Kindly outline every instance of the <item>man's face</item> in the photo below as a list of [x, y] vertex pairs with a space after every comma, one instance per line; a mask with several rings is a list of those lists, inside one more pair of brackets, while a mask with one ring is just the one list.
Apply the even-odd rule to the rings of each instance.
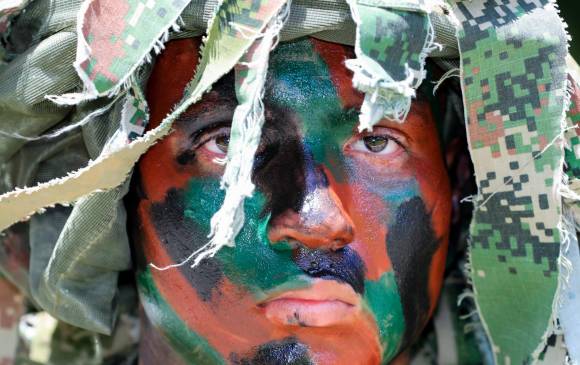
[[[232, 115], [237, 104], [232, 77], [221, 79], [208, 94], [177, 121], [173, 132], [144, 155], [139, 164], [140, 194], [137, 215], [140, 223], [134, 239], [140, 262], [137, 276], [141, 297], [150, 324], [166, 337], [170, 346], [190, 363], [291, 364], [385, 364], [415, 339], [425, 325], [438, 299], [446, 255], [451, 201], [448, 179], [430, 107], [426, 101], [416, 100], [404, 124], [383, 120], [370, 132], [358, 133], [358, 112], [363, 97], [351, 87], [351, 76], [343, 61], [354, 56], [348, 47], [311, 40], [280, 45], [271, 56], [265, 99], [266, 120], [254, 165], [253, 180], [256, 187], [253, 197], [245, 200], [245, 222], [233, 248], [226, 247], [193, 269], [188, 265], [160, 272], [146, 263], [162, 266], [178, 263], [207, 242], [211, 218], [225, 198], [219, 181], [225, 167], [215, 162], [226, 155]], [[190, 40], [171, 43], [157, 63], [148, 86], [148, 96], [154, 125], [171, 110], [192, 74], [192, 63], [197, 57], [197, 41]]]

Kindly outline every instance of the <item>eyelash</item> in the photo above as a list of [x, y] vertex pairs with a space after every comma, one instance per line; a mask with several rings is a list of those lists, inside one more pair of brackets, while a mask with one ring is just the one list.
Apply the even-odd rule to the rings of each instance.
[[[216, 138], [229, 135], [230, 126], [225, 122], [221, 122], [210, 125], [192, 134], [191, 139], [193, 141], [191, 149], [196, 150], [203, 145], [208, 142], [213, 138]], [[226, 133], [219, 133], [226, 129], [229, 131]]]
[[358, 135], [361, 140], [366, 137], [382, 137], [390, 141], [395, 143], [400, 147], [404, 148], [404, 146], [398, 138], [390, 134], [386, 133], [371, 133], [373, 132], [366, 134], [362, 135]]

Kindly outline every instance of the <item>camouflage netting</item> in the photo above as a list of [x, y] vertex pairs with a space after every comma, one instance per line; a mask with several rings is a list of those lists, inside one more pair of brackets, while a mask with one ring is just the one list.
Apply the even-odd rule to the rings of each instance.
[[[580, 174], [580, 139], [573, 128], [580, 118], [578, 85], [566, 66], [567, 34], [551, 0], [482, 1], [403, 0], [295, 1], [261, 1], [109, 0], [40, 0], [15, 2], [0, 11], [0, 173], [0, 230], [30, 217], [28, 229], [31, 253], [29, 281], [23, 282], [4, 264], [0, 268], [26, 291], [38, 305], [60, 319], [90, 330], [109, 333], [114, 323], [118, 273], [131, 267], [123, 201], [132, 167], [144, 151], [169, 131], [173, 120], [245, 56], [258, 64], [241, 83], [242, 96], [233, 123], [233, 132], [252, 131], [231, 140], [224, 182], [227, 197], [213, 224], [214, 234], [206, 249], [192, 256], [194, 263], [225, 245], [232, 245], [243, 218], [240, 213], [244, 198], [254, 189], [240, 155], [253, 152], [263, 119], [258, 97], [267, 63], [267, 52], [246, 53], [251, 46], [262, 50], [279, 36], [283, 42], [307, 35], [355, 46], [356, 58], [346, 64], [354, 72], [353, 85], [367, 95], [361, 111], [361, 128], [368, 128], [384, 116], [403, 122], [412, 97], [424, 77], [424, 59], [428, 56], [448, 71], [459, 66], [468, 137], [479, 193], [473, 200], [475, 209], [471, 230], [470, 269], [476, 303], [498, 363], [517, 364], [538, 358], [559, 317], [572, 357], [578, 358], [578, 319], [573, 316], [573, 289], [580, 263], [574, 226], [577, 178]], [[143, 135], [148, 117], [143, 90], [153, 60], [168, 39], [197, 36], [206, 34], [200, 65], [179, 106], [156, 128]], [[41, 215], [43, 208], [61, 204]], [[570, 208], [563, 209], [562, 196]], [[566, 140], [571, 148], [563, 152]]]

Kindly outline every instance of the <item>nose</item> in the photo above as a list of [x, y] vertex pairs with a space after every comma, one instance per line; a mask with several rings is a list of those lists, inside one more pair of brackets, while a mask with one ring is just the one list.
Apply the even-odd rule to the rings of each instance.
[[311, 249], [318, 249], [337, 250], [349, 244], [353, 239], [353, 224], [339, 197], [329, 183], [325, 173], [321, 168], [314, 168], [306, 172], [306, 181], [303, 201], [299, 210], [287, 209], [271, 220], [267, 236], [275, 249], [277, 242], [298, 243]]

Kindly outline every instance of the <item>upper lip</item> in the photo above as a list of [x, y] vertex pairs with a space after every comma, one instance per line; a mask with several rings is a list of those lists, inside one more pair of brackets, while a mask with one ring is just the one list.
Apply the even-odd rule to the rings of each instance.
[[274, 289], [273, 293], [260, 303], [261, 306], [276, 300], [300, 300], [316, 302], [339, 301], [352, 306], [359, 306], [361, 302], [361, 298], [349, 284], [336, 281], [337, 280], [317, 279], [313, 279], [308, 287], [300, 289], [290, 290], [280, 292]]
[[365, 267], [359, 255], [351, 247], [345, 247], [339, 250], [333, 251], [314, 249], [308, 249], [304, 247], [300, 247], [295, 253], [294, 260], [299, 268], [312, 278], [335, 280], [339, 282], [348, 284], [357, 293], [363, 295], [364, 291]]

